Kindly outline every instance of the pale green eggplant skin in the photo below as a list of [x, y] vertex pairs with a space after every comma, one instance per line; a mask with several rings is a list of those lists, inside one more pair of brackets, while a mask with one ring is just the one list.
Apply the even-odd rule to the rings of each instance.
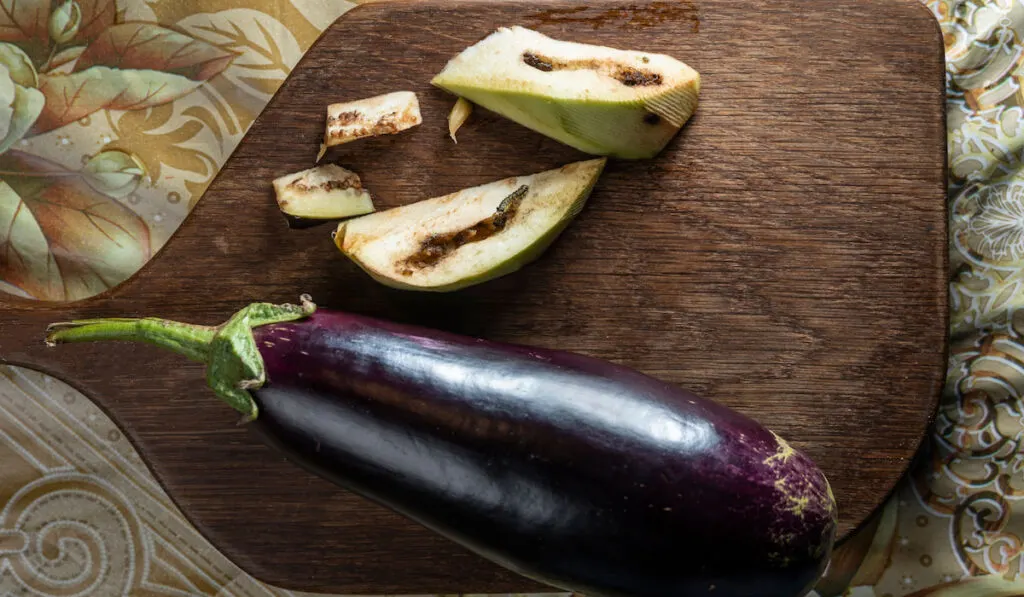
[[[344, 221], [335, 230], [334, 241], [339, 250], [374, 280], [389, 287], [402, 290], [430, 292], [452, 292], [502, 277], [517, 271], [541, 257], [584, 208], [605, 167], [606, 158], [596, 158], [533, 174], [507, 178], [442, 196]], [[404, 266], [410, 255], [440, 236], [457, 234], [493, 217], [498, 206], [519, 188], [525, 193], [517, 212], [509, 217], [502, 227], [481, 240], [473, 240], [451, 251], [436, 263], [419, 267]]]
[[517, 26], [501, 28], [451, 59], [440, 73], [432, 79], [432, 84], [535, 131], [589, 154], [628, 159], [650, 159], [660, 153], [697, 109], [701, 84], [700, 74], [683, 62], [665, 55], [556, 40], [532, 30]]

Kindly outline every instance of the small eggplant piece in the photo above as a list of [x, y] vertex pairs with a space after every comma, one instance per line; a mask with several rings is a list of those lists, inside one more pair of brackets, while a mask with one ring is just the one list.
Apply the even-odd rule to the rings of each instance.
[[837, 508], [825, 476], [808, 457], [753, 420], [726, 407], [625, 367], [573, 353], [492, 342], [330, 310], [318, 310], [305, 295], [301, 305], [252, 304], [218, 327], [193, 326], [152, 318], [89, 320], [50, 325], [47, 343], [117, 340], [153, 343], [208, 365], [207, 379], [220, 398], [242, 413], [263, 440], [302, 467], [364, 497], [388, 507], [514, 572], [550, 585], [594, 597], [795, 597], [805, 594], [822, 574], [834, 541]]
[[335, 164], [324, 164], [315, 167], [283, 176], [274, 180], [273, 185], [279, 208], [287, 218], [290, 226], [294, 228], [303, 228], [317, 225], [329, 220], [335, 220], [367, 214], [375, 211], [370, 193], [364, 188], [358, 175]]
[[362, 138], [383, 135], [395, 134], [421, 124], [422, 120], [417, 97], [412, 91], [399, 91], [354, 101], [332, 104], [328, 106], [324, 137], [317, 158], [317, 162], [323, 157], [328, 147], [344, 144]]
[[456, 132], [466, 122], [473, 110], [473, 104], [464, 98], [459, 97], [449, 113], [448, 119], [449, 135], [452, 140], [457, 144]]

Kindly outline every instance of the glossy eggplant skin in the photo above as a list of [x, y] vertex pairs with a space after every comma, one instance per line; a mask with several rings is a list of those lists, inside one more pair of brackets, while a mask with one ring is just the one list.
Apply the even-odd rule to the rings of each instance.
[[495, 343], [322, 309], [304, 320], [253, 329], [265, 365], [268, 384], [253, 393], [261, 413], [252, 425], [264, 439], [302, 467], [404, 515], [507, 568], [541, 582], [594, 597], [681, 597], [689, 595], [791, 597], [805, 594], [822, 573], [834, 539], [837, 510], [825, 477], [809, 459], [748, 417], [628, 368], [576, 354]]

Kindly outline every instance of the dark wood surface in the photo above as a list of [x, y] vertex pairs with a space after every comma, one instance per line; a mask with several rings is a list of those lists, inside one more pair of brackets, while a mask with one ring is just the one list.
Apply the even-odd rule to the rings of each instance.
[[[43, 327], [50, 321], [81, 317], [155, 315], [213, 325], [250, 301], [294, 301], [302, 291], [327, 306], [493, 338], [578, 351], [636, 367], [742, 410], [788, 438], [822, 464], [836, 492], [845, 535], [886, 498], [920, 443], [936, 404], [945, 365], [946, 283], [945, 145], [942, 43], [934, 19], [914, 0], [622, 2], [423, 2], [360, 6], [337, 22], [307, 54], [170, 244], [137, 277], [101, 297], [59, 307], [5, 298], [0, 305], [0, 356], [51, 372], [87, 392], [119, 421], [181, 508], [213, 543], [262, 580], [292, 588], [345, 593], [505, 592], [539, 588], [382, 509], [294, 468], [235, 425], [236, 415], [205, 390], [201, 367], [152, 348], [114, 344], [42, 348]], [[402, 89], [419, 92], [424, 124], [408, 132], [333, 148], [326, 157], [358, 172], [383, 209], [516, 174], [542, 171], [586, 156], [478, 108], [459, 134], [458, 146], [447, 139], [446, 114], [455, 100], [427, 83], [449, 58], [502, 24], [518, 23], [566, 39], [670, 53], [701, 71], [704, 84], [698, 113], [658, 159], [610, 162], [585, 210], [542, 259], [514, 275], [454, 294], [432, 295], [391, 290], [373, 282], [334, 249], [330, 226], [290, 231], [272, 199], [271, 179], [311, 165], [321, 137], [326, 104]]]

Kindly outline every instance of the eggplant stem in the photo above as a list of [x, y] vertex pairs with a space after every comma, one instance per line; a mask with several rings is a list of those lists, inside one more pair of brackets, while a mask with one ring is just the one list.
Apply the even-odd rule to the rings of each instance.
[[257, 418], [258, 406], [249, 391], [263, 386], [267, 378], [263, 361], [253, 335], [253, 328], [265, 325], [299, 320], [315, 313], [316, 306], [308, 295], [303, 294], [298, 305], [286, 304], [253, 303], [238, 311], [224, 324], [214, 327], [183, 323], [157, 318], [103, 318], [54, 323], [47, 327], [46, 344], [51, 347], [65, 343], [105, 341], [123, 341], [148, 343], [205, 364], [207, 382], [221, 400], [242, 414], [244, 423]]
[[211, 347], [217, 331], [215, 327], [187, 324], [156, 318], [106, 318], [81, 320], [50, 324], [47, 328], [46, 344], [50, 346], [66, 343], [106, 341], [124, 341], [148, 343], [171, 351], [197, 362], [208, 362]]

